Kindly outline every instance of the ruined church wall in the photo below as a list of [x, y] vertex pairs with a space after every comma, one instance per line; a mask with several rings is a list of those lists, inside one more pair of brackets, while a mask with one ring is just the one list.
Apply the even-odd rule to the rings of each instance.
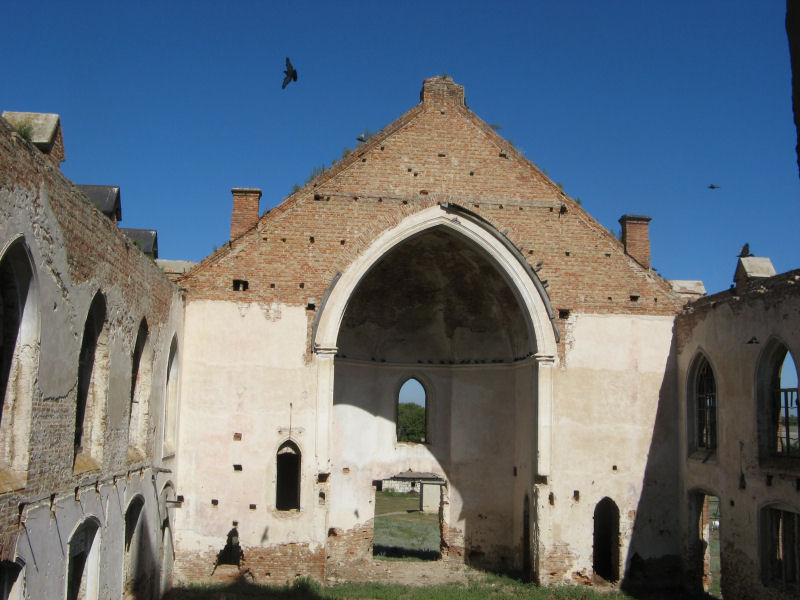
[[[197, 301], [187, 305], [184, 344], [179, 454], [181, 462], [179, 488], [186, 499], [178, 514], [176, 537], [176, 581], [208, 580], [235, 522], [244, 557], [242, 565], [257, 581], [282, 583], [301, 573], [321, 578], [325, 535], [325, 504], [320, 504], [317, 480], [317, 427], [321, 426], [316, 417], [316, 372], [314, 364], [305, 360], [306, 308], [274, 304]], [[292, 440], [301, 452], [300, 511], [280, 511], [276, 509], [276, 454], [283, 441]]]
[[[680, 438], [679, 453], [681, 469], [680, 534], [688, 573], [692, 568], [690, 561], [692, 544], [697, 537], [697, 523], [692, 523], [690, 505], [693, 494], [701, 492], [720, 499], [720, 548], [722, 593], [726, 599], [786, 599], [796, 596], [796, 591], [781, 590], [779, 585], [764, 586], [761, 569], [768, 555], [762, 544], [766, 531], [761, 512], [768, 505], [800, 514], [800, 459], [765, 456], [759, 449], [759, 366], [776, 342], [785, 345], [797, 361], [800, 356], [800, 270], [791, 272], [752, 282], [748, 289], [726, 291], [693, 302], [677, 319], [678, 347], [677, 395], [679, 404], [678, 417]], [[709, 361], [716, 383], [717, 448], [711, 453], [692, 449], [695, 433], [690, 416], [695, 409], [693, 366], [700, 354]]]
[[[30, 296], [34, 301], [25, 307], [24, 318], [33, 336], [24, 335], [25, 368], [15, 371], [4, 401], [15, 403], [13, 428], [3, 430], [2, 444], [24, 453], [24, 472], [10, 474], [4, 465], [0, 509], [0, 552], [4, 560], [25, 563], [22, 576], [28, 597], [47, 598], [64, 596], [70, 536], [89, 518], [98, 523], [98, 558], [93, 570], [101, 594], [119, 597], [123, 586], [125, 510], [135, 494], [143, 497], [142, 537], [146, 540], [138, 550], [141, 560], [155, 563], [141, 593], [155, 595], [161, 583], [158, 564], [162, 551], [161, 523], [169, 514], [159, 497], [175, 462], [162, 454], [164, 390], [170, 343], [182, 335], [182, 303], [176, 287], [103, 215], [34, 146], [18, 137], [4, 120], [0, 119], [0, 256], [23, 243], [33, 274]], [[73, 469], [79, 353], [89, 306], [98, 291], [105, 297], [108, 363], [96, 376], [101, 399], [96, 407], [103, 417], [94, 436], [98, 463], [77, 471]], [[141, 320], [146, 318], [153, 358], [146, 414], [147, 423], [140, 453], [129, 452], [129, 424], [133, 349]], [[12, 417], [6, 405], [3, 418], [10, 424]], [[170, 572], [162, 573], [165, 586], [169, 584]]]
[[565, 358], [554, 370], [552, 473], [547, 486], [539, 484], [537, 506], [541, 545], [540, 579], [544, 583], [584, 583], [592, 579], [594, 511], [599, 501], [608, 496], [619, 508], [620, 577], [627, 575], [634, 555], [654, 563], [650, 577], [664, 576], [664, 569], [673, 574], [680, 548], [674, 534], [678, 517], [674, 508], [678, 481], [675, 467], [676, 433], [671, 420], [675, 418], [672, 380], [674, 376], [672, 352], [673, 319], [669, 317], [574, 314], [560, 325], [566, 344]]

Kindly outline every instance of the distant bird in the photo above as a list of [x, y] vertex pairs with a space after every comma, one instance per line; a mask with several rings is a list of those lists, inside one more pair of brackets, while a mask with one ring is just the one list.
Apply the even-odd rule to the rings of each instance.
[[356, 138], [358, 142], [363, 143], [367, 141], [371, 136], [369, 130], [366, 130], [363, 132]]
[[720, 187], [712, 183], [708, 185], [708, 189], [714, 190], [719, 188]]
[[753, 256], [750, 251], [749, 243], [745, 243], [741, 248], [738, 257], [741, 258]]
[[291, 63], [289, 57], [286, 57], [286, 70], [284, 70], [285, 76], [284, 81], [283, 79], [282, 89], [285, 89], [288, 84], [292, 81], [297, 81], [298, 77], [297, 72]]

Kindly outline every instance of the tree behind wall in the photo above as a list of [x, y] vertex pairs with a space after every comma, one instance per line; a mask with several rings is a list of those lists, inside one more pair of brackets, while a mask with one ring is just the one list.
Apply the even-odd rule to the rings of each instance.
[[398, 441], [415, 442], [425, 442], [425, 408], [415, 403], [398, 403], [398, 429], [397, 433]]

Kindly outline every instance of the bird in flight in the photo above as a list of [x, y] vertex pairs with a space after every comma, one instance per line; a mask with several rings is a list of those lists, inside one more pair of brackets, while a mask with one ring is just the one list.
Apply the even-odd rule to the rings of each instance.
[[712, 183], [708, 185], [708, 189], [715, 190], [715, 189], [719, 189], [719, 186]]
[[284, 70], [285, 76], [284, 81], [283, 79], [282, 89], [285, 89], [288, 84], [292, 81], [297, 81], [298, 76], [297, 72], [291, 63], [288, 56], [286, 59], [286, 70]]
[[742, 258], [747, 257], [753, 256], [751, 252], [750, 251], [749, 243], [745, 243], [740, 250], [738, 257]]

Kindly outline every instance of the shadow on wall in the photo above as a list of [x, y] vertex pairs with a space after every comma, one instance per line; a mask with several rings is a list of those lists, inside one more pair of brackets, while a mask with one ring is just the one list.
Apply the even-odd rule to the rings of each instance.
[[620, 515], [623, 520], [634, 517], [628, 553], [624, 565], [620, 565], [623, 575], [621, 587], [635, 597], [647, 597], [644, 589], [680, 589], [682, 580], [681, 563], [681, 538], [679, 520], [680, 497], [678, 459], [678, 412], [676, 388], [676, 376], [677, 363], [675, 334], [674, 330], [664, 377], [662, 381], [651, 443], [648, 454], [639, 503], [635, 515]]

